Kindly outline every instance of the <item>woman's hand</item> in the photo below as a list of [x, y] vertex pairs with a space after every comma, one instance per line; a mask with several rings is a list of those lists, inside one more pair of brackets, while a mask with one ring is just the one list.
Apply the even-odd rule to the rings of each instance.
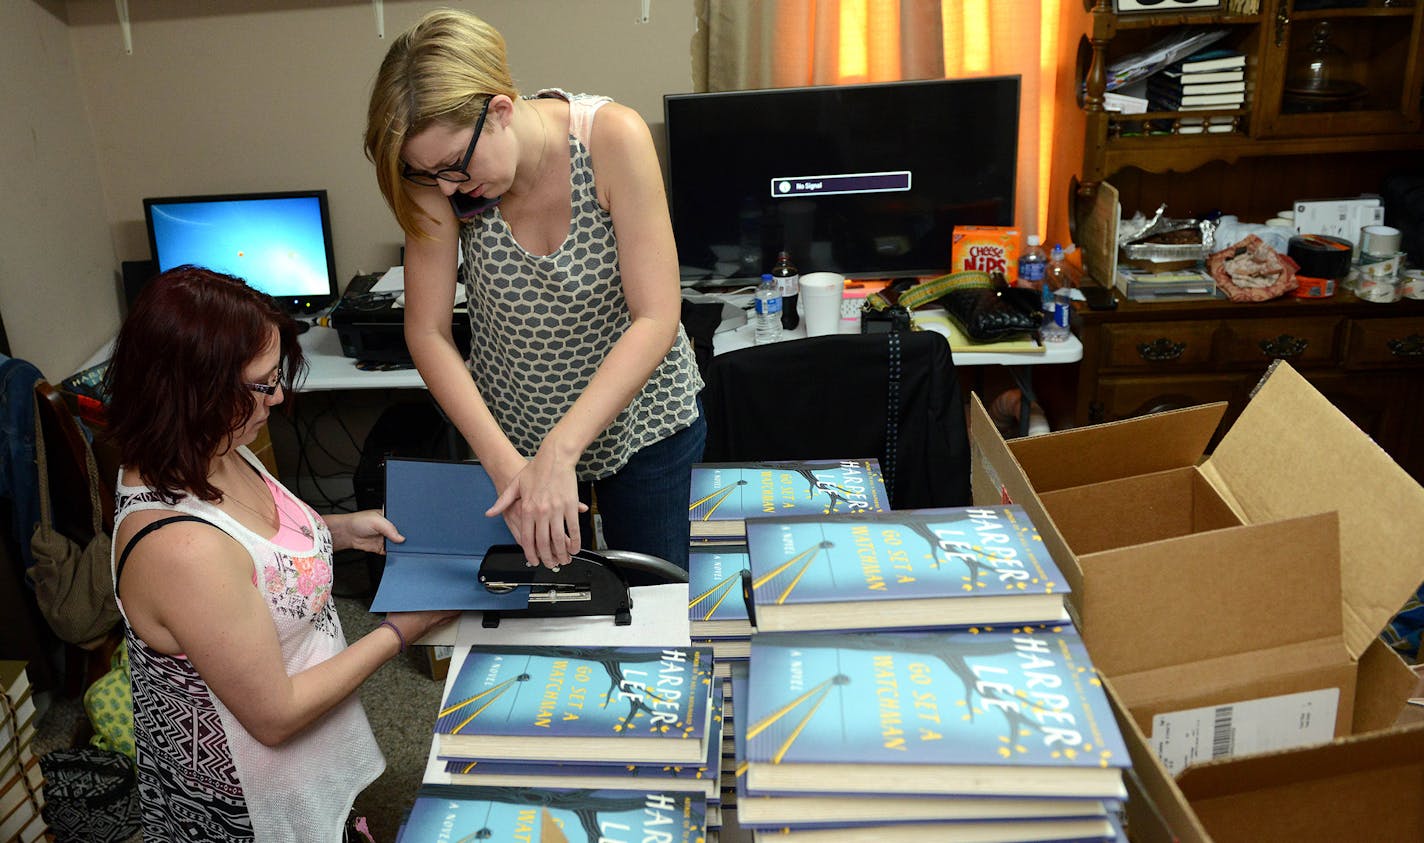
[[[445, 625], [458, 618], [462, 613], [458, 610], [433, 610], [427, 611], [396, 612], [387, 614], [384, 620], [388, 621], [400, 631], [402, 640], [402, 648], [415, 643], [433, 630]], [[381, 633], [380, 627], [371, 634]]]
[[574, 461], [556, 458], [544, 447], [506, 483], [495, 504], [484, 514], [491, 517], [502, 514], [530, 565], [541, 564], [554, 570], [570, 561], [570, 556], [580, 550], [582, 541], [577, 516], [588, 508], [578, 500]]
[[384, 538], [400, 544], [405, 539], [380, 510], [371, 509], [347, 514], [329, 515], [325, 517], [328, 527], [332, 534], [334, 550], [355, 549], [384, 555]]

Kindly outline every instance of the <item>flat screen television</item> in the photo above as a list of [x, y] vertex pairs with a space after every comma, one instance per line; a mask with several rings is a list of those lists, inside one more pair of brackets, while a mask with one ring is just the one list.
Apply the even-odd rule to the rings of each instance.
[[770, 270], [779, 250], [786, 249], [800, 271], [837, 271], [849, 277], [894, 277], [939, 274], [950, 267], [951, 233], [955, 225], [1013, 225], [1020, 98], [1019, 76], [668, 95], [664, 99], [672, 215], [683, 284], [713, 285], [749, 283]]
[[336, 299], [338, 292], [326, 190], [150, 198], [143, 199], [146, 226], [152, 257], [158, 273], [187, 263], [243, 278], [253, 287], [272, 296], [289, 312], [299, 314], [317, 311]]

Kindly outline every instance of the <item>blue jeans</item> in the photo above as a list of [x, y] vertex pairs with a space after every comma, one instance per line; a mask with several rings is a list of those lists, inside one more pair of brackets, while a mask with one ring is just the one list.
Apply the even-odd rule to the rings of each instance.
[[[690, 467], [702, 457], [707, 428], [698, 402], [698, 418], [688, 427], [635, 453], [621, 470], [606, 478], [580, 484], [580, 499], [589, 504], [589, 487], [596, 498], [607, 548], [640, 552], [661, 558], [685, 570], [689, 567], [689, 529]], [[585, 546], [592, 547], [594, 535], [585, 515], [580, 526]]]

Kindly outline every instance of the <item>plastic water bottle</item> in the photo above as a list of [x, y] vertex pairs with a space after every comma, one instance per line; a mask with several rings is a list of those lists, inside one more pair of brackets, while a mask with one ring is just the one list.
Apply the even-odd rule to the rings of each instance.
[[1051, 315], [1054, 310], [1054, 292], [1062, 287], [1073, 285], [1062, 244], [1055, 244], [1048, 261], [1045, 271], [1044, 282], [1041, 288], [1042, 296], [1041, 302], [1043, 311]]
[[786, 251], [780, 251], [771, 273], [777, 280], [782, 299], [781, 324], [785, 330], [793, 330], [799, 325], [799, 317], [797, 311], [797, 304], [799, 293], [799, 273]]
[[1027, 244], [1018, 260], [1018, 286], [1038, 290], [1043, 289], [1045, 278], [1047, 272], [1048, 256], [1040, 244], [1040, 239], [1038, 235], [1028, 235]]
[[1072, 309], [1071, 286], [1063, 286], [1054, 291], [1051, 295], [1053, 307], [1051, 312], [1045, 312], [1041, 335], [1044, 342], [1059, 342], [1066, 341], [1071, 334], [1070, 324]]
[[761, 281], [756, 291], [754, 305], [755, 335], [755, 345], [774, 343], [782, 339], [782, 326], [781, 322], [782, 302], [781, 293], [775, 278], [771, 273], [761, 275]]

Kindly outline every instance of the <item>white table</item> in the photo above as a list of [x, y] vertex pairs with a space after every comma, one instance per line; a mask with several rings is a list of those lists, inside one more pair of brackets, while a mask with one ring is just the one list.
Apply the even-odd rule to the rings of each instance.
[[315, 325], [298, 338], [309, 368], [305, 378], [297, 384], [297, 390], [305, 392], [354, 389], [396, 389], [401, 388], [424, 389], [425, 384], [418, 371], [413, 368], [384, 371], [369, 371], [358, 369], [355, 360], [342, 355], [337, 329]]
[[[355, 360], [342, 354], [338, 332], [333, 328], [314, 325], [298, 338], [308, 366], [306, 376], [296, 384], [296, 391], [307, 392], [354, 389], [425, 389], [424, 381], [414, 368], [385, 371], [366, 371], [357, 368]], [[112, 355], [115, 341], [111, 339], [79, 367], [81, 371], [109, 359]]]

